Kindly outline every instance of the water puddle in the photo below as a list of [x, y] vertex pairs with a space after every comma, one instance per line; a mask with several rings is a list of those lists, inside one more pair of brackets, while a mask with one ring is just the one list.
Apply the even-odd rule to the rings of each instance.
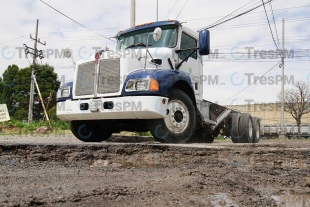
[[221, 207], [237, 207], [240, 205], [238, 205], [231, 200], [229, 196], [225, 193], [216, 193], [209, 197], [210, 200], [212, 205], [214, 206]]
[[279, 191], [280, 195], [274, 196], [271, 197], [277, 202], [275, 204], [280, 206], [287, 207], [309, 207], [310, 205], [310, 192], [296, 192], [293, 190], [288, 190], [284, 191]]

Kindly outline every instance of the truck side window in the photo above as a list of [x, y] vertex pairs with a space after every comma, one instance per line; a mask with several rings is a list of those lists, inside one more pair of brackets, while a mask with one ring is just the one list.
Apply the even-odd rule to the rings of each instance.
[[[187, 49], [196, 48], [197, 46], [197, 41], [195, 39], [183, 32], [182, 33], [180, 49]], [[184, 51], [179, 53], [179, 56], [182, 60], [188, 56], [192, 51], [190, 50], [186, 51]], [[192, 58], [197, 59], [197, 51], [191, 55]]]

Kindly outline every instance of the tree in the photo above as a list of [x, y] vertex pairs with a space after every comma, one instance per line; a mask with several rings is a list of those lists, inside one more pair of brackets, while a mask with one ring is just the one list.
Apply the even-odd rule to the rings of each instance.
[[[294, 88], [284, 90], [284, 97], [285, 111], [291, 114], [292, 116], [296, 121], [298, 128], [298, 138], [301, 138], [301, 122], [302, 116], [308, 113], [310, 113], [310, 86], [305, 82], [299, 81], [294, 84]], [[281, 101], [281, 93], [279, 93], [278, 96], [278, 100]]]
[[[39, 66], [39, 70], [36, 75], [37, 77], [36, 79], [45, 105], [46, 107], [49, 100], [50, 92], [53, 91], [53, 95], [49, 105], [49, 109], [56, 105], [56, 97], [57, 91], [60, 85], [60, 81], [58, 80], [57, 73], [56, 74], [53, 67], [46, 64], [44, 65]], [[33, 113], [34, 118], [39, 119], [43, 118], [44, 114], [42, 106], [40, 102], [40, 101], [37, 90], [36, 91], [35, 89], [36, 93], [34, 97], [34, 115]]]
[[16, 74], [18, 73], [19, 69], [19, 67], [15, 65], [10, 65], [5, 71], [3, 74], [3, 79], [1, 82], [1, 88], [0, 86], [1, 92], [0, 90], [1, 95], [0, 100], [1, 104], [7, 104], [8, 109], [10, 113], [14, 111], [15, 105], [14, 100], [10, 99], [11, 95], [14, 94], [14, 87], [16, 80]]
[[[1, 99], [4, 100], [8, 100], [7, 103], [9, 110], [11, 116], [18, 120], [27, 120], [28, 116], [28, 111], [30, 94], [31, 72], [31, 66], [20, 70], [17, 66], [13, 65], [8, 67], [8, 69], [4, 72], [2, 84], [3, 84], [3, 89], [0, 93], [2, 94]], [[36, 77], [37, 82], [39, 86], [42, 97], [45, 105], [47, 105], [48, 99], [51, 91], [54, 91], [55, 95], [59, 87], [60, 83], [55, 72], [53, 67], [46, 64], [45, 65], [37, 66]], [[33, 109], [33, 119], [36, 120], [43, 118], [43, 109], [39, 98], [35, 88], [34, 102]], [[50, 103], [50, 108], [56, 105], [56, 99], [54, 96]], [[11, 83], [11, 85], [7, 85], [6, 83]], [[0, 88], [1, 90], [1, 83]]]

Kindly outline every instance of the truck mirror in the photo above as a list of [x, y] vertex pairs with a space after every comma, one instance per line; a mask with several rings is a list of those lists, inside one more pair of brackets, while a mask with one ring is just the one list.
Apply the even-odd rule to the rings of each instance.
[[66, 58], [71, 58], [72, 54], [71, 50], [68, 48], [66, 50], [65, 48], [64, 55]]
[[154, 30], [153, 35], [153, 39], [156, 41], [160, 40], [162, 35], [162, 29], [159, 27], [158, 27]]
[[209, 55], [210, 53], [210, 34], [209, 30], [203, 30], [199, 32], [199, 54], [202, 55]]

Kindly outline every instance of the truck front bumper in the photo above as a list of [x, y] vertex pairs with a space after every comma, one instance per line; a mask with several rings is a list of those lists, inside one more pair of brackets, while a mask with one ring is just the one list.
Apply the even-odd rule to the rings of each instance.
[[57, 115], [60, 119], [65, 121], [78, 120], [88, 120], [127, 119], [160, 119], [166, 117], [167, 110], [168, 98], [164, 97], [156, 96], [126, 96], [128, 97], [104, 98], [97, 99], [77, 100], [69, 100], [62, 102], [57, 102]]

